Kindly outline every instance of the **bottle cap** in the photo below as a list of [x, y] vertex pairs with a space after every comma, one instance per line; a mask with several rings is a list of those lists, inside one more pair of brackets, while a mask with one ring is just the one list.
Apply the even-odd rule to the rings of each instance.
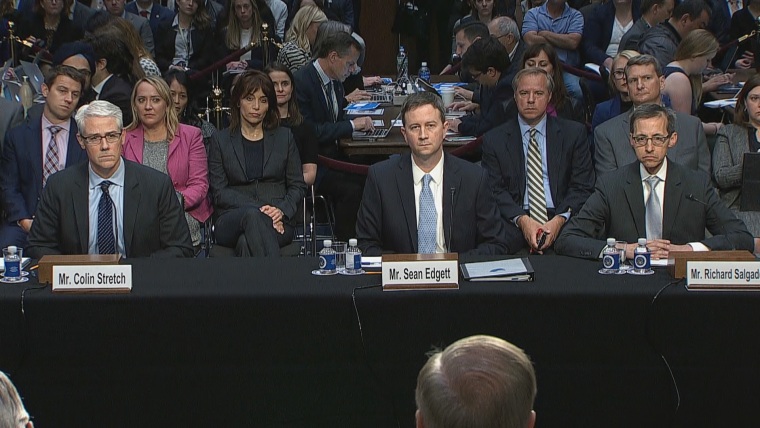
[[612, 246], [614, 247], [616, 242], [615, 238], [607, 238], [607, 244], [608, 246]]
[[349, 246], [353, 247], [357, 246], [357, 239], [353, 238], [351, 239], [349, 239]]
[[15, 246], [8, 246], [7, 249], [8, 253], [13, 254], [17, 253], [17, 247]]
[[327, 239], [329, 240], [324, 240], [324, 244], [323, 242], [324, 247], [331, 247], [332, 245], [332, 240]]
[[646, 238], [638, 238], [638, 245], [641, 246], [646, 246], [646, 242], [647, 242]]
[[424, 62], [421, 63], [422, 67], [427, 67], [427, 62], [422, 61]]

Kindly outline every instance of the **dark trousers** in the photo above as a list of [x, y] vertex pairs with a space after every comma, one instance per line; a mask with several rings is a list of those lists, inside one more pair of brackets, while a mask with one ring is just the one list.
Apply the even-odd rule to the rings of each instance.
[[8, 246], [16, 246], [20, 248], [24, 248], [28, 246], [28, 234], [14, 222], [5, 222], [0, 225], [0, 248], [4, 248]]
[[291, 243], [294, 235], [294, 229], [290, 224], [284, 223], [285, 234], [280, 234], [273, 228], [271, 218], [260, 211], [258, 207], [242, 207], [224, 213], [217, 220], [215, 226], [215, 234], [217, 243], [226, 247], [236, 248], [241, 234], [246, 238], [247, 248], [237, 250], [237, 256], [245, 255], [255, 257], [280, 257], [280, 248]]
[[355, 236], [355, 228], [358, 210], [360, 205], [365, 181], [367, 177], [333, 170], [327, 170], [319, 183], [318, 192], [328, 197], [335, 207], [335, 233], [338, 239], [342, 241], [347, 241]]

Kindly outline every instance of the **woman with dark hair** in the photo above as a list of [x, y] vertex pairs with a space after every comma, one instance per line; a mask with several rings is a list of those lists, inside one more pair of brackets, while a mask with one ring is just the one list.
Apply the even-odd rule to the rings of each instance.
[[236, 255], [265, 256], [279, 256], [280, 249], [293, 241], [296, 212], [304, 194], [306, 186], [303, 179], [301, 163], [293, 135], [288, 128], [279, 126], [279, 111], [273, 83], [267, 75], [251, 69], [241, 75], [232, 90], [230, 127], [213, 136], [209, 153], [209, 176], [216, 218], [215, 227], [217, 243], [223, 246], [236, 248]]
[[190, 81], [186, 72], [182, 70], [172, 69], [167, 72], [164, 79], [169, 86], [174, 109], [177, 113], [180, 123], [200, 128], [206, 150], [208, 153], [211, 137], [217, 129], [210, 122], [203, 120], [198, 116], [198, 110], [196, 105], [193, 101], [193, 94], [191, 90], [192, 86]]
[[282, 125], [290, 129], [293, 134], [302, 164], [304, 180], [308, 186], [314, 185], [316, 177], [317, 167], [318, 145], [314, 137], [315, 131], [314, 126], [305, 121], [299, 110], [298, 103], [295, 96], [295, 83], [293, 75], [289, 68], [276, 62], [267, 67], [265, 71], [273, 82], [277, 99], [277, 104]]
[[747, 81], [738, 95], [735, 110], [734, 123], [721, 127], [718, 132], [712, 158], [714, 178], [722, 200], [745, 224], [750, 232], [755, 238], [755, 253], [760, 252], [760, 212], [752, 211], [741, 211], [743, 165], [744, 153], [754, 153], [760, 151], [760, 75], [755, 74]]
[[177, 14], [172, 22], [163, 22], [159, 25], [156, 38], [156, 62], [163, 73], [172, 68], [186, 70], [199, 71], [210, 65], [215, 57], [215, 44], [214, 31], [211, 24], [211, 19], [203, 0], [177, 0]]
[[66, 43], [81, 40], [85, 36], [80, 29], [71, 22], [69, 14], [73, 0], [34, 0], [33, 15], [23, 17], [18, 24], [16, 33], [20, 38], [28, 40], [37, 46], [46, 49], [52, 54], [57, 48]]

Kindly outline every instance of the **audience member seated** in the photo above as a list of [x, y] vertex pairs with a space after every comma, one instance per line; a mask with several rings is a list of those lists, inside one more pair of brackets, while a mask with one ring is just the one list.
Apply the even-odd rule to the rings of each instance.
[[734, 123], [723, 127], [718, 133], [713, 155], [713, 164], [714, 178], [722, 200], [745, 224], [755, 239], [755, 253], [760, 253], [760, 211], [741, 211], [743, 162], [745, 153], [754, 153], [760, 151], [760, 87], [760, 75], [754, 75], [746, 83], [737, 97], [737, 101], [734, 118]]
[[[370, 99], [371, 95], [364, 90], [364, 78], [360, 75], [362, 65], [365, 57], [366, 47], [363, 39], [357, 34], [351, 32], [350, 26], [341, 22], [329, 20], [320, 24], [317, 31], [314, 54], [320, 49], [320, 44], [327, 40], [336, 33], [341, 32], [351, 35], [356, 41], [359, 46], [359, 57], [357, 58], [355, 66], [351, 69], [350, 73], [342, 82], [343, 87], [346, 100], [349, 103], [357, 102]], [[380, 78], [378, 77], [375, 83], [380, 84]]]
[[[209, 157], [209, 174], [216, 219], [215, 224], [216, 242], [222, 246], [236, 248], [237, 255], [278, 257], [281, 248], [293, 241], [296, 213], [305, 191], [301, 162], [292, 133], [288, 128], [279, 126], [277, 100], [272, 82], [267, 75], [258, 71], [246, 71], [233, 87], [230, 127], [213, 136]], [[238, 245], [241, 236], [245, 237], [245, 247]]]
[[288, 13], [288, 9], [283, 0], [265, 0], [265, 3], [271, 11], [275, 28], [275, 34], [280, 41], [284, 40]]
[[442, 351], [432, 354], [419, 372], [415, 393], [417, 407], [416, 428], [464, 427], [534, 428], [537, 413], [532, 410], [537, 390], [535, 372], [530, 360], [523, 350], [508, 342], [493, 336], [477, 335], [458, 340]]
[[[451, 119], [448, 124], [450, 129], [463, 135], [479, 136], [508, 120], [504, 110], [504, 103], [513, 98], [512, 84], [506, 73], [510, 65], [508, 52], [493, 36], [474, 41], [462, 58], [462, 68], [466, 70], [479, 85], [480, 112], [464, 116], [460, 119]], [[451, 108], [457, 110], [462, 103], [453, 103]]]
[[[650, 55], [640, 55], [629, 60], [626, 69], [626, 77], [629, 95], [633, 104], [633, 108], [599, 125], [594, 131], [595, 159], [597, 177], [636, 161], [636, 151], [628, 144], [630, 131], [629, 117], [631, 112], [645, 104], [653, 103], [662, 105], [661, 92], [664, 86], [664, 77], [656, 59]], [[676, 112], [676, 120], [675, 129], [679, 135], [678, 144], [668, 150], [670, 159], [689, 169], [700, 170], [710, 176], [710, 154], [701, 120], [687, 114]]]
[[157, 40], [159, 24], [164, 23], [170, 24], [174, 16], [174, 11], [166, 7], [162, 6], [161, 2], [155, 2], [151, 0], [134, 0], [126, 4], [125, 9], [127, 13], [135, 14], [147, 19], [152, 33], [154, 42]]
[[592, 131], [600, 124], [620, 114], [624, 111], [628, 111], [632, 106], [625, 76], [625, 69], [629, 59], [639, 55], [638, 52], [631, 50], [624, 50], [615, 55], [612, 66], [610, 70], [608, 84], [612, 95], [610, 99], [601, 103], [597, 104], [592, 119]]
[[641, 17], [635, 21], [634, 25], [624, 34], [619, 43], [619, 51], [624, 50], [637, 50], [641, 35], [650, 28], [656, 25], [671, 18], [674, 6], [674, 0], [641, 0]]
[[[82, 41], [78, 41], [65, 44], [58, 49], [53, 57], [53, 66], [62, 65], [72, 67], [81, 73], [84, 78], [84, 83], [77, 107], [84, 105], [90, 100], [94, 99], [95, 95], [91, 85], [91, 76], [96, 72], [96, 67], [95, 52], [90, 44]], [[38, 108], [36, 104], [32, 109]]]
[[297, 101], [294, 95], [294, 78], [292, 72], [282, 64], [275, 62], [268, 67], [266, 71], [273, 83], [276, 94], [281, 126], [289, 128], [293, 134], [301, 161], [304, 179], [307, 186], [312, 186], [316, 179], [317, 168], [318, 146], [313, 139], [314, 129], [303, 117], [299, 110]]
[[[74, 25], [69, 18], [69, 10], [73, 0], [33, 0], [33, 13], [29, 15], [20, 15], [21, 19], [17, 22], [16, 35], [31, 42], [38, 48], [46, 49], [52, 56], [61, 45], [82, 39], [84, 35], [81, 29]], [[36, 49], [24, 49], [26, 54], [33, 57], [37, 54]]]
[[622, 50], [620, 45], [623, 35], [634, 26], [633, 22], [641, 17], [641, 0], [618, 0], [598, 4], [592, 7], [591, 11], [585, 22], [581, 46], [583, 53], [584, 61], [602, 66], [611, 72], [613, 65], [613, 58]]
[[160, 24], [158, 30], [159, 37], [156, 47], [156, 61], [161, 71], [166, 72], [170, 67], [185, 70], [199, 71], [210, 65], [214, 59], [214, 52], [218, 52], [218, 46], [215, 46], [214, 28], [204, 2], [196, 0], [175, 0], [178, 6], [177, 13], [171, 22]]
[[[517, 117], [485, 134], [483, 146], [483, 166], [487, 170], [503, 221], [520, 229], [524, 238], [522, 245], [526, 245], [533, 251], [541, 252], [551, 247], [563, 226], [572, 215], [578, 212], [593, 190], [595, 178], [588, 145], [585, 127], [577, 122], [549, 116], [546, 112], [554, 86], [551, 76], [540, 68], [530, 68], [519, 71], [514, 81], [514, 95], [518, 111]], [[545, 241], [542, 245], [538, 242], [541, 234], [539, 229], [547, 233]]]
[[470, 7], [471, 13], [457, 20], [454, 24], [454, 28], [458, 27], [462, 24], [473, 22], [481, 22], [487, 26], [491, 23], [493, 19], [497, 18], [499, 15], [494, 6], [494, 0], [468, 0]]
[[277, 54], [277, 49], [274, 43], [276, 26], [271, 15], [267, 21], [261, 12], [260, 5], [268, 9], [263, 0], [230, 0], [228, 4], [228, 23], [220, 33], [221, 42], [224, 46], [224, 51], [220, 57], [225, 57], [242, 48], [251, 45], [255, 46], [236, 59], [226, 64], [226, 70], [231, 71], [238, 71], [250, 68], [260, 70], [264, 68], [264, 53], [262, 43], [263, 36], [261, 27], [263, 22], [268, 24], [268, 36], [270, 40], [269, 49], [269, 58], [275, 58]]
[[[554, 87], [547, 110], [548, 115], [575, 121], [584, 124], [586, 123], [583, 104], [574, 98], [570, 97], [563, 79], [565, 74], [562, 70], [562, 66], [553, 47], [547, 44], [539, 44], [535, 45], [529, 45], [524, 52], [521, 63], [523, 69], [535, 67], [542, 69], [550, 75], [554, 83]], [[505, 107], [507, 118], [515, 118], [517, 114], [517, 107], [514, 100], [508, 100]]]
[[493, 19], [488, 26], [490, 35], [498, 40], [505, 48], [509, 55], [509, 65], [505, 73], [507, 81], [511, 83], [517, 73], [522, 67], [521, 61], [527, 44], [521, 40], [520, 32], [516, 22], [510, 17], [503, 16]]
[[127, 129], [124, 146], [124, 159], [148, 166], [165, 174], [170, 177], [178, 198], [184, 210], [193, 246], [198, 248], [201, 240], [201, 224], [208, 220], [212, 211], [208, 195], [208, 166], [206, 153], [200, 129], [192, 126], [180, 124], [173, 104], [170, 88], [161, 77], [148, 77], [138, 81], [132, 96], [132, 108], [136, 119]]
[[137, 80], [146, 76], [162, 76], [157, 64], [153, 59], [153, 56], [145, 47], [141, 41], [138, 33], [130, 23], [121, 18], [115, 17], [108, 24], [97, 29], [93, 32], [98, 36], [111, 36], [121, 39], [126, 45], [133, 58], [130, 70], [131, 77]]
[[192, 101], [194, 98], [191, 90], [192, 86], [186, 72], [181, 70], [173, 69], [166, 73], [165, 80], [169, 86], [174, 108], [177, 114], [180, 123], [200, 128], [207, 154], [209, 149], [212, 135], [216, 132], [216, 128], [210, 122], [201, 119], [198, 115], [198, 108]]
[[87, 156], [76, 141], [77, 125], [71, 117], [77, 106], [84, 82], [84, 76], [74, 68], [66, 66], [57, 66], [52, 69], [41, 89], [46, 101], [42, 108], [31, 110], [24, 122], [7, 133], [0, 165], [0, 192], [7, 220], [0, 227], [0, 247], [4, 248], [9, 245], [25, 248], [27, 244], [27, 237], [33, 223], [42, 191], [49, 177], [56, 172], [85, 161]]
[[80, 108], [76, 115], [79, 142], [90, 160], [52, 175], [43, 191], [29, 237], [28, 255], [34, 259], [50, 254], [119, 254], [124, 257], [191, 257], [193, 253], [189, 232], [169, 177], [151, 168], [121, 158], [124, 137], [121, 109], [106, 101], [98, 100]]
[[155, 45], [152, 31], [147, 18], [138, 15], [134, 13], [128, 12], [125, 9], [126, 0], [104, 0], [103, 2], [106, 9], [111, 16], [124, 19], [129, 22], [138, 33], [144, 47], [151, 55], [155, 53]]
[[[481, 38], [488, 38], [490, 34], [487, 26], [479, 21], [461, 23], [459, 26], [454, 28], [454, 34], [455, 50], [453, 58], [461, 59], [464, 54], [473, 42]], [[453, 63], [448, 65], [442, 70], [440, 74], [451, 74], [458, 73], [460, 81], [467, 83], [472, 83], [473, 81], [470, 75], [464, 70], [460, 69], [462, 63]], [[472, 86], [468, 89], [473, 90]], [[473, 101], [477, 103], [477, 99]]]
[[132, 74], [133, 58], [124, 41], [112, 35], [94, 35], [86, 39], [92, 46], [96, 56], [96, 70], [90, 79], [96, 100], [108, 101], [121, 109], [123, 119], [129, 123], [133, 120], [130, 98], [133, 86], [132, 82], [137, 81]]
[[20, 396], [16, 388], [6, 374], [0, 371], [0, 427], [7, 428], [33, 428], [33, 424], [28, 413], [23, 404]]
[[[24, 109], [21, 103], [0, 97], [0, 160], [5, 145], [6, 135], [7, 131], [22, 123], [24, 119]], [[0, 204], [0, 214], [2, 214], [2, 204]]]
[[[756, 17], [760, 16], [760, 2], [745, 2], [746, 6], [732, 15], [730, 26], [730, 40], [736, 40], [742, 37], [750, 34], [757, 29], [757, 21]], [[757, 41], [755, 37], [750, 37], [738, 45], [737, 52], [734, 54], [733, 63], [729, 66], [741, 69], [747, 69], [755, 66], [754, 56], [755, 48], [757, 45]]]
[[294, 73], [300, 68], [308, 63], [311, 58], [311, 49], [315, 45], [317, 33], [320, 23], [328, 21], [323, 12], [315, 6], [307, 6], [301, 8], [295, 15], [291, 27], [287, 30], [285, 43], [278, 54], [277, 60], [286, 66]]
[[[573, 216], [554, 245], [558, 254], [593, 259], [600, 257], [607, 238], [612, 237], [627, 242], [626, 257], [632, 259], [639, 238], [646, 238], [653, 259], [666, 259], [671, 251], [754, 250], [754, 240], [745, 225], [721, 201], [710, 182], [710, 176], [701, 171], [695, 171], [666, 156], [669, 149], [675, 146], [680, 136], [676, 130], [676, 115], [670, 110], [657, 104], [640, 105], [631, 113], [629, 140], [638, 160], [622, 167], [598, 180], [595, 191], [577, 215]], [[707, 238], [705, 228], [712, 234]]]
[[403, 154], [373, 165], [369, 169], [356, 225], [356, 237], [363, 254], [375, 256], [385, 252], [430, 254], [451, 252], [479, 254], [499, 254], [514, 253], [519, 247], [519, 230], [501, 221], [490, 185], [487, 172], [476, 165], [444, 153], [442, 144], [447, 127], [443, 103], [439, 96], [426, 92], [409, 95], [401, 110], [402, 126], [401, 131], [411, 151], [411, 155]]
[[673, 61], [676, 50], [682, 39], [692, 31], [698, 29], [705, 29], [709, 21], [711, 10], [704, 0], [684, 0], [674, 8], [671, 18], [649, 29], [641, 35], [637, 49], [640, 53], [652, 55], [657, 59], [659, 66], [663, 67]]
[[315, 6], [324, 12], [328, 19], [341, 22], [353, 28], [355, 26], [353, 6], [351, 0], [292, 0], [289, 7], [290, 13], [288, 25], [293, 19], [295, 13], [302, 8], [310, 5]]

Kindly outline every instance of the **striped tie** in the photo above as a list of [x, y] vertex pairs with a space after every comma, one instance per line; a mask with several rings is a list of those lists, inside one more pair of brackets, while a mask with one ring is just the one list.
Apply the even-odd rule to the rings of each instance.
[[543, 172], [541, 153], [536, 138], [537, 129], [531, 127], [530, 132], [530, 138], [528, 152], [528, 160], [527, 164], [528, 180], [529, 211], [532, 218], [542, 225], [548, 221], [545, 193], [544, 189]]
[[56, 135], [64, 128], [54, 125], [48, 127], [51, 136], [49, 142], [46, 153], [43, 169], [43, 187], [46, 183], [48, 177], [59, 170], [59, 155], [58, 146], [56, 140]]
[[99, 186], [102, 190], [102, 194], [98, 206], [97, 242], [99, 254], [116, 254], [115, 243], [115, 239], [113, 223], [113, 203], [109, 193], [109, 186], [113, 183], [107, 180], [101, 182]]

